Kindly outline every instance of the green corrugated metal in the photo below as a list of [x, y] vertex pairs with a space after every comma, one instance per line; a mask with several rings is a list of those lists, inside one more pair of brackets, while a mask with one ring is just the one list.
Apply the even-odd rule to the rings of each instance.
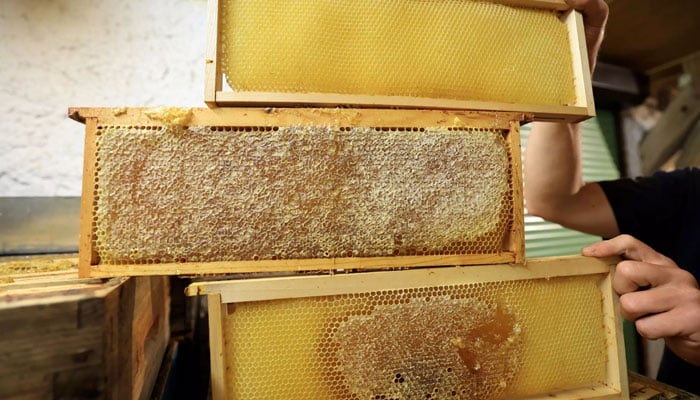
[[[600, 238], [564, 228], [559, 225], [545, 221], [535, 216], [531, 216], [526, 213], [525, 222], [526, 254], [528, 258], [548, 256], [579, 254], [581, 248], [596, 241], [600, 240]], [[597, 118], [587, 120], [583, 124], [581, 141], [582, 145], [582, 160], [583, 176], [585, 181], [596, 181], [614, 179], [619, 177], [619, 172], [602, 132]], [[522, 126], [521, 137], [524, 153], [530, 132], [530, 125]], [[607, 115], [606, 111], [599, 111], [599, 115], [602, 113]]]

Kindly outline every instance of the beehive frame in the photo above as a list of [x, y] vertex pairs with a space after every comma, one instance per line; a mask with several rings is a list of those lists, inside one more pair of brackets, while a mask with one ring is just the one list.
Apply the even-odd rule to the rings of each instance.
[[[623, 338], [620, 319], [616, 312], [617, 300], [611, 285], [611, 269], [616, 260], [568, 257], [529, 260], [525, 267], [510, 265], [458, 267], [318, 276], [303, 276], [193, 283], [187, 290], [187, 295], [208, 295], [210, 339], [213, 400], [235, 400], [233, 383], [230, 376], [234, 361], [230, 358], [237, 343], [228, 329], [251, 329], [249, 325], [237, 325], [232, 322], [239, 303], [245, 307], [260, 302], [278, 305], [285, 302], [307, 298], [332, 299], [334, 295], [355, 296], [370, 293], [405, 292], [422, 288], [444, 288], [453, 285], [486, 285], [493, 283], [524, 281], [541, 281], [549, 283], [558, 279], [588, 279], [596, 275], [601, 298], [589, 300], [583, 307], [602, 307], [602, 320], [593, 323], [593, 329], [601, 329], [606, 350], [600, 354], [593, 342], [575, 357], [584, 362], [604, 363], [605, 377], [600, 381], [592, 381], [572, 387], [562, 387], [542, 393], [530, 393], [525, 396], [507, 398], [547, 399], [629, 399]], [[291, 365], [296, 358], [285, 358], [284, 350], [296, 342], [290, 335], [289, 342], [279, 343], [280, 336], [275, 333], [269, 348], [281, 359], [288, 360], [283, 370], [296, 371], [294, 381], [310, 379]], [[282, 322], [277, 322], [274, 327], [270, 326], [268, 332], [279, 331], [295, 335], [295, 327], [285, 328]], [[539, 332], [543, 343], [548, 343], [561, 332]], [[562, 360], [545, 360], [552, 363], [554, 371], [565, 370]], [[372, 335], [382, 336], [382, 332], [372, 331], [364, 339], [369, 343], [376, 339]], [[569, 296], [568, 290], [559, 287], [561, 296]], [[444, 398], [463, 398], [454, 392]], [[410, 398], [425, 397], [412, 391]], [[550, 311], [554, 316], [562, 307], [556, 307]], [[239, 378], [240, 385], [247, 385], [246, 378]], [[529, 307], [541, 307], [543, 304], [533, 303]], [[280, 385], [290, 381], [280, 377]], [[540, 365], [543, 370], [552, 369], [547, 365]], [[295, 318], [305, 318], [294, 311]], [[245, 374], [250, 379], [254, 379], [249, 371]], [[277, 398], [267, 393], [268, 398]], [[321, 300], [325, 304], [332, 300]], [[433, 396], [442, 399], [444, 395]], [[266, 352], [262, 347], [259, 352]]]
[[[591, 82], [591, 78], [581, 14], [569, 8], [564, 0], [488, 0], [510, 6], [548, 10], [554, 10], [561, 13], [561, 20], [565, 22], [569, 36], [576, 103], [567, 105], [518, 104], [511, 102], [478, 101], [420, 97], [322, 93], [296, 93], [232, 91], [224, 82], [221, 62], [222, 58], [219, 44], [220, 6], [225, 0], [209, 0], [208, 7], [207, 42], [205, 57], [205, 101], [210, 107], [221, 106], [297, 106], [301, 105], [325, 107], [343, 105], [351, 105], [355, 107], [393, 107], [416, 108], [454, 109], [485, 111], [519, 112], [532, 113], [535, 120], [576, 122], [584, 120], [595, 115], [595, 110]], [[496, 44], [494, 51], [508, 52], [508, 47]]]
[[81, 276], [99, 277], [104, 276], [170, 274], [235, 273], [309, 270], [366, 269], [474, 264], [519, 263], [524, 262], [524, 237], [522, 201], [522, 189], [519, 138], [519, 122], [530, 119], [528, 114], [443, 111], [436, 110], [320, 109], [227, 108], [213, 109], [191, 109], [187, 123], [190, 126], [269, 127], [305, 124], [343, 126], [369, 126], [379, 129], [414, 127], [462, 128], [495, 130], [503, 133], [506, 147], [510, 153], [510, 175], [513, 206], [503, 244], [496, 252], [487, 254], [434, 254], [376, 257], [345, 257], [290, 259], [255, 259], [235, 261], [137, 263], [104, 264], [96, 252], [95, 212], [96, 180], [96, 137], [99, 126], [162, 126], [164, 122], [153, 118], [152, 109], [110, 109], [82, 108], [70, 110], [71, 117], [86, 124], [85, 156], [81, 213], [80, 258], [79, 264]]

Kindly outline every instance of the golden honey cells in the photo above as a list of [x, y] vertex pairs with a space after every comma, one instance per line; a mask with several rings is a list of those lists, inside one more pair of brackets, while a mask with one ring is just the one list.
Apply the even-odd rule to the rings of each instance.
[[492, 400], [524, 397], [606, 381], [606, 342], [603, 321], [602, 298], [598, 285], [603, 275], [576, 277], [464, 284], [318, 297], [228, 304], [223, 317], [226, 399], [279, 399], [302, 398], [327, 399], [469, 399]]
[[548, 105], [570, 105], [576, 103], [570, 42], [566, 26], [555, 11], [512, 7], [487, 1], [453, 0], [423, 1], [391, 0], [387, 1], [361, 0], [350, 1], [312, 0], [285, 2], [270, 0], [220, 0], [220, 39], [221, 69], [230, 87], [237, 92], [328, 93], [401, 96]]
[[94, 228], [96, 250], [102, 264], [216, 261], [453, 254], [491, 254], [501, 252], [505, 235], [512, 223], [513, 201], [510, 152], [503, 131], [454, 128], [422, 128], [388, 129], [303, 126], [265, 128], [100, 126], [97, 131], [96, 146]]

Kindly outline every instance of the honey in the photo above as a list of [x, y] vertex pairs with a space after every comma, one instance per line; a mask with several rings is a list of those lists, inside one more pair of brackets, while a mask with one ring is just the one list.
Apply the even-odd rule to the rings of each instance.
[[605, 275], [594, 274], [588, 276], [472, 283], [354, 293], [329, 296], [273, 300], [232, 303], [225, 308], [222, 330], [227, 367], [222, 378], [227, 382], [227, 399], [292, 399], [299, 398], [332, 399], [466, 399], [493, 400], [532, 396], [565, 388], [574, 388], [606, 381], [607, 344], [603, 320], [602, 294], [598, 286]]
[[265, 127], [169, 126], [99, 126], [96, 135], [94, 215], [95, 248], [101, 264], [143, 264], [173, 262], [188, 262], [459, 254], [493, 254], [502, 251], [505, 236], [511, 225], [513, 199], [510, 150], [503, 131], [495, 129], [451, 128], [384, 128], [310, 125]]
[[[15, 274], [24, 274], [50, 272], [65, 271], [73, 269], [77, 269], [77, 259], [34, 259], [29, 261], [20, 261], [0, 262], [0, 277]], [[6, 283], [12, 283], [12, 278], [6, 277], [5, 279]]]
[[219, 14], [219, 47], [221, 70], [230, 88], [237, 92], [321, 93], [398, 96], [546, 105], [570, 105], [576, 103], [571, 51], [567, 29], [555, 11], [512, 7], [488, 1], [462, 0], [417, 1], [391, 0], [384, 1], [360, 0], [339, 2], [330, 0], [308, 0], [289, 2], [269, 0], [221, 0]]

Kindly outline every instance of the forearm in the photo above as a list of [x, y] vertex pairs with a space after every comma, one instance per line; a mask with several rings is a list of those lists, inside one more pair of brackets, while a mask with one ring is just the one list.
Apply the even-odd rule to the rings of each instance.
[[604, 237], [612, 237], [620, 233], [611, 207], [601, 187], [596, 183], [584, 183], [582, 176], [582, 168], [580, 142], [580, 126], [576, 124], [552, 123], [534, 123], [525, 154], [524, 177], [525, 185], [524, 192], [528, 213], [576, 230]]
[[524, 172], [526, 205], [530, 213], [552, 218], [551, 214], [566, 207], [571, 201], [572, 196], [576, 195], [583, 185], [581, 169], [580, 134], [580, 126], [576, 124], [541, 122], [534, 122], [528, 141], [525, 156]]

